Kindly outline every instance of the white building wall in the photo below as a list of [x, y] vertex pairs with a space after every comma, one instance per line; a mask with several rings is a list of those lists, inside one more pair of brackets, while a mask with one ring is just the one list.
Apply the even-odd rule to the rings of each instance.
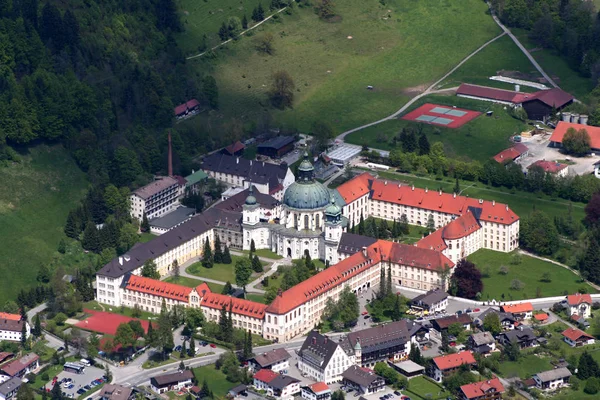
[[[0, 340], [12, 341], [16, 342], [20, 342], [22, 337], [22, 332], [20, 331], [0, 330]], [[30, 337], [31, 331], [30, 326], [28, 322], [25, 322], [26, 330], [26, 339]]]

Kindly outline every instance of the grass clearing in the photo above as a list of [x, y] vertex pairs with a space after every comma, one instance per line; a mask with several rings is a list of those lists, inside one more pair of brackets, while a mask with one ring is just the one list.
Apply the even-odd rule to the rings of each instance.
[[[518, 265], [511, 265], [512, 253], [503, 253], [490, 250], [480, 249], [467, 258], [474, 263], [481, 272], [486, 271], [489, 267], [489, 277], [482, 278], [484, 286], [481, 300], [516, 300], [539, 297], [559, 296], [565, 293], [575, 293], [584, 286], [590, 294], [598, 292], [586, 283], [582, 283], [577, 275], [567, 269], [545, 261], [526, 256], [521, 256], [522, 262]], [[524, 288], [520, 290], [510, 290], [511, 282], [515, 278], [524, 283]], [[546, 272], [550, 273], [551, 282], [541, 282], [542, 275]], [[500, 266], [507, 266], [509, 271], [505, 276], [499, 273]], [[539, 287], [541, 295], [536, 292]]]
[[145, 243], [150, 241], [158, 237], [159, 236], [149, 233], [141, 233], [140, 235], [139, 242], [141, 243]]
[[519, 377], [522, 379], [526, 379], [537, 373], [544, 371], [554, 369], [549, 358], [529, 353], [522, 352], [523, 356], [517, 361], [506, 361], [506, 360], [499, 364], [499, 368], [502, 376], [506, 378]]
[[[407, 113], [426, 103], [431, 103], [468, 109], [484, 113], [460, 128], [455, 129], [399, 119], [389, 120], [377, 125], [351, 133], [344, 139], [348, 142], [359, 145], [367, 145], [374, 148], [386, 150], [393, 150], [392, 138], [398, 134], [406, 126], [416, 126], [427, 136], [430, 143], [443, 142], [446, 155], [452, 158], [465, 158], [484, 162], [500, 151], [510, 146], [509, 137], [528, 128], [524, 123], [510, 116], [503, 106], [477, 100], [457, 97], [453, 93], [449, 95], [429, 95], [418, 100], [408, 109]], [[486, 111], [493, 111], [493, 116], [488, 118], [485, 114]]]
[[440, 386], [427, 378], [423, 376], [419, 376], [410, 380], [409, 389], [405, 391], [410, 393], [416, 397], [423, 400], [434, 399], [446, 399], [450, 394]]
[[[470, 59], [440, 84], [440, 88], [446, 88], [459, 86], [462, 82], [501, 88], [503, 89], [514, 90], [514, 85], [507, 83], [490, 80], [489, 77], [496, 75], [501, 71], [514, 71], [529, 75], [529, 80], [534, 80], [541, 75], [521, 50], [517, 46], [507, 34], [492, 43]], [[534, 91], [538, 89], [522, 86], [523, 91]]]
[[[0, 170], [0, 233], [2, 240], [0, 247], [0, 273], [2, 277], [0, 281], [0, 304], [4, 304], [7, 300], [14, 300], [21, 289], [35, 285], [39, 265], [49, 263], [62, 257], [56, 249], [61, 238], [66, 238], [63, 229], [69, 211], [74, 208], [84, 196], [88, 185], [84, 174], [62, 146], [37, 145], [28, 149], [26, 154], [21, 154], [22, 162], [8, 165]], [[67, 269], [72, 265], [65, 263]]]
[[[219, 86], [220, 110], [196, 117], [210, 120], [215, 123], [225, 118], [238, 118], [241, 122], [255, 120], [267, 109], [266, 98], [273, 72], [284, 69], [293, 77], [296, 87], [294, 108], [283, 111], [270, 110], [275, 123], [308, 132], [314, 120], [321, 120], [330, 124], [337, 133], [378, 119], [393, 113], [410, 98], [448, 71], [475, 49], [498, 34], [500, 30], [487, 13], [487, 5], [478, 0], [416, 2], [408, 0], [389, 0], [384, 3], [347, 0], [336, 4], [336, 12], [342, 17], [338, 22], [332, 23], [320, 20], [311, 7], [296, 7], [292, 15], [281, 13], [278, 21], [269, 21], [257, 28], [254, 38], [245, 37], [215, 51], [215, 57], [204, 57], [191, 60], [192, 65], [197, 64], [199, 73], [213, 75]], [[274, 54], [270, 56], [257, 53], [255, 36], [268, 31], [274, 35]], [[189, 49], [188, 41], [199, 43], [200, 39], [194, 31], [188, 30], [178, 39], [183, 47]], [[374, 86], [374, 90], [366, 90], [369, 85]]]
[[236, 386], [236, 383], [234, 383], [227, 381], [226, 376], [219, 370], [215, 369], [214, 363], [209, 365], [197, 368], [193, 368], [193, 372], [199, 382], [203, 382], [205, 380], [210, 383], [210, 387], [214, 395], [219, 398], [224, 398], [227, 393], [232, 387]]

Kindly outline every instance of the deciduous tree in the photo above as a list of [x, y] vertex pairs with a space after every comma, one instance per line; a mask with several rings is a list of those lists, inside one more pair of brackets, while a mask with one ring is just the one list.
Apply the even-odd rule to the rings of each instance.
[[451, 280], [456, 289], [456, 296], [463, 297], [471, 299], [475, 299], [478, 293], [481, 293], [483, 289], [483, 285], [480, 272], [473, 263], [465, 259], [461, 259], [458, 263], [455, 268], [454, 274], [452, 275]]
[[283, 109], [288, 108], [292, 108], [294, 99], [294, 93], [295, 85], [294, 81], [288, 72], [282, 70], [274, 73], [272, 77], [273, 80], [271, 88], [268, 93], [272, 105], [276, 108]]

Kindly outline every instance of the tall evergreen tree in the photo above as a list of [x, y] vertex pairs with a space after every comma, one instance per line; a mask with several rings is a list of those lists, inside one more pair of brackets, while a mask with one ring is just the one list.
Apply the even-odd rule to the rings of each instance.
[[256, 252], [256, 248], [254, 239], [251, 239], [251, 243], [250, 250], [251, 253], [255, 253]]
[[261, 21], [264, 20], [264, 10], [262, 4], [263, 3], [259, 3], [257, 10], [257, 14], [260, 22]]
[[184, 340], [181, 346], [180, 354], [180, 358], [183, 359], [187, 357], [187, 348], [186, 343]]
[[420, 135], [418, 143], [419, 149], [419, 155], [428, 155], [430, 152], [430, 145], [426, 135], [424, 133]]
[[145, 233], [150, 231], [150, 227], [149, 220], [148, 220], [146, 212], [144, 211], [140, 227], [141, 232], [145, 232]]
[[41, 325], [41, 321], [39, 315], [40, 314], [36, 314], [34, 318], [34, 328], [32, 333], [37, 337], [41, 336], [42, 330]]
[[248, 27], [248, 22], [247, 17], [244, 13], [242, 20], [242, 27], [243, 29], [247, 29]]
[[190, 340], [188, 354], [190, 357], [194, 357], [196, 353], [196, 349], [195, 340], [193, 336], [194, 335], [191, 335]]
[[388, 267], [386, 278], [386, 295], [388, 296], [393, 294], [392, 275], [392, 271], [391, 262]]
[[252, 268], [254, 272], [260, 273], [264, 271], [263, 265], [258, 257], [255, 254], [252, 260]]
[[392, 313], [392, 320], [394, 321], [398, 321], [402, 319], [401, 305], [400, 300], [400, 296], [396, 295], [394, 306]]
[[387, 294], [386, 293], [386, 278], [385, 267], [381, 267], [380, 272], [380, 284], [378, 294], [378, 298], [381, 299], [385, 298]]
[[360, 218], [358, 226], [358, 234], [361, 235], [365, 235], [365, 227], [364, 218], [362, 212], [361, 213]]
[[69, 237], [75, 239], [77, 239], [80, 233], [79, 226], [79, 224], [77, 220], [76, 214], [74, 211], [70, 211], [68, 215], [64, 231], [68, 238]]
[[226, 244], [222, 259], [222, 263], [225, 264], [230, 264], [232, 263], [232, 259], [230, 253], [229, 248]]
[[227, 322], [227, 336], [226, 340], [229, 344], [233, 342], [233, 323], [232, 310], [233, 306], [232, 301], [230, 301], [228, 313]]
[[208, 238], [207, 238], [204, 245], [201, 263], [206, 268], [212, 268], [213, 266], [213, 262], [212, 253], [210, 245]]
[[86, 250], [92, 251], [92, 252], [96, 253], [100, 251], [100, 242], [99, 233], [95, 225], [92, 221], [88, 221], [83, 235], [82, 242], [82, 247]]
[[177, 259], [174, 259], [172, 265], [172, 270], [174, 277], [179, 278], [180, 276], [180, 267]]
[[220, 294], [229, 295], [233, 290], [233, 288], [230, 282], [228, 281], [227, 281], [223, 288], [222, 293]]
[[225, 341], [225, 338], [229, 336], [228, 327], [228, 323], [227, 308], [225, 304], [224, 303], [221, 309], [218, 323], [220, 328], [220, 333], [221, 337], [218, 339]]
[[223, 254], [221, 246], [221, 242], [218, 233], [216, 236], [215, 234], [214, 253], [214, 263], [218, 264], [223, 263]]
[[172, 31], [176, 32], [182, 30], [182, 26], [177, 13], [177, 8], [174, 0], [158, 0], [156, 3], [157, 25], [158, 29], [162, 31]]
[[219, 29], [218, 34], [220, 38], [222, 41], [226, 41], [229, 37], [229, 30], [226, 23], [224, 21]]
[[63, 33], [66, 44], [72, 47], [78, 47], [80, 40], [80, 28], [79, 23], [76, 17], [70, 9], [67, 9], [63, 17]]

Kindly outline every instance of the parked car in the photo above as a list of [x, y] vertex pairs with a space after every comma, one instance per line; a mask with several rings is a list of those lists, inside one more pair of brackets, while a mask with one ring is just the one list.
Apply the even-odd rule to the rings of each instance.
[[201, 341], [201, 345], [203, 346], [207, 346], [208, 344], [209, 343], [205, 341]]
[[212, 348], [216, 348], [217, 346], [213, 343], [211, 343], [210, 346]]
[[473, 312], [472, 309], [469, 308], [464, 311], [467, 313], [472, 313]]
[[87, 391], [91, 389], [91, 386], [89, 385], [85, 385], [83, 388]]
[[64, 347], [63, 348], [62, 346], [58, 348], [57, 351], [57, 352], [61, 352], [65, 350]]
[[394, 394], [397, 396], [401, 396], [401, 393], [398, 391], [394, 391]]
[[476, 308], [472, 311], [475, 312], [480, 312], [481, 311], [480, 308]]
[[83, 388], [79, 388], [81, 389], [77, 390], [77, 394], [81, 395], [87, 391]]

